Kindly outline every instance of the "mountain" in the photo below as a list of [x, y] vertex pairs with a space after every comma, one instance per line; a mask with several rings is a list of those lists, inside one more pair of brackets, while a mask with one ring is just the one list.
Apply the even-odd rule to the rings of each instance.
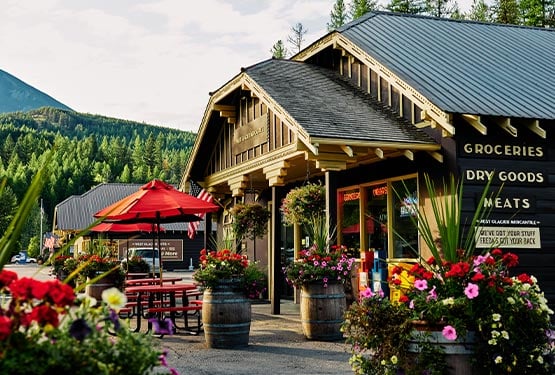
[[72, 109], [41, 91], [29, 85], [12, 75], [0, 69], [0, 113], [14, 112], [21, 111], [26, 111], [47, 106], [68, 110]]

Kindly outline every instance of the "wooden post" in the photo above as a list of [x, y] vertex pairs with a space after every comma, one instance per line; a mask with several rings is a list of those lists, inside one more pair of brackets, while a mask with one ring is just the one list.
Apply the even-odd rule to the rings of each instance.
[[272, 200], [271, 223], [271, 252], [272, 256], [271, 263], [270, 297], [271, 301], [271, 314], [280, 315], [280, 298], [282, 290], [281, 286], [283, 277], [281, 262], [281, 247], [282, 243], [281, 238], [281, 228], [282, 228], [280, 207], [284, 194], [284, 188], [280, 186], [272, 186]]

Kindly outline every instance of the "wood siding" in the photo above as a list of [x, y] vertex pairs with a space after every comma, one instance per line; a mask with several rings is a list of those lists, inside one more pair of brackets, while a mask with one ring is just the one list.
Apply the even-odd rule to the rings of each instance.
[[[215, 121], [221, 122], [221, 129], [214, 144], [213, 152], [209, 160], [207, 173], [212, 174], [232, 167], [253, 159], [261, 157], [270, 152], [281, 147], [288, 145], [295, 141], [295, 137], [293, 131], [257, 97], [248, 97], [237, 103], [237, 124], [229, 124], [225, 118], [219, 118]], [[268, 141], [251, 147], [240, 153], [234, 152], [234, 143], [233, 138], [235, 130], [267, 114], [268, 116]]]

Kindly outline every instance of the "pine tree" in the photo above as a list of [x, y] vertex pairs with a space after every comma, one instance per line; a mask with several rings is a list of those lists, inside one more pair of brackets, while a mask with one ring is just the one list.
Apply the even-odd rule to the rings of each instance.
[[473, 21], [490, 22], [491, 18], [490, 14], [490, 10], [488, 6], [484, 0], [474, 0], [469, 12], [466, 16], [466, 18]]
[[345, 4], [343, 0], [336, 0], [336, 1], [330, 14], [330, 22], [326, 24], [328, 31], [332, 31], [342, 26], [348, 22], [348, 16]]
[[272, 53], [272, 57], [278, 59], [283, 59], [287, 57], [288, 52], [283, 43], [282, 40], [278, 40], [274, 45], [270, 51]]
[[353, 0], [350, 6], [350, 15], [352, 20], [358, 19], [367, 13], [378, 9], [377, 0]]
[[424, 13], [426, 8], [424, 0], [391, 0], [391, 2], [385, 6], [389, 11], [396, 12], [412, 14], [419, 14]]
[[495, 19], [497, 23], [508, 24], [515, 24], [515, 25], [519, 24], [518, 4], [516, 0], [498, 0], [494, 6], [496, 15]]
[[449, 18], [453, 13], [458, 11], [458, 7], [457, 3], [453, 0], [426, 0], [426, 13], [431, 16], [438, 17]]

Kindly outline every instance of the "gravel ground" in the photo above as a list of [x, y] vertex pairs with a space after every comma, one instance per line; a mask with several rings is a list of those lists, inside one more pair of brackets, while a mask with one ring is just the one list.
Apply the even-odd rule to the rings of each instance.
[[234, 350], [222, 349], [209, 349], [205, 346], [203, 333], [197, 336], [178, 333], [172, 336], [165, 336], [159, 340], [162, 347], [168, 350], [168, 362], [170, 366], [176, 368], [181, 375], [192, 374], [212, 375], [229, 374], [278, 374], [282, 375], [335, 374], [353, 374], [348, 363], [350, 355], [349, 348], [343, 341], [333, 342], [310, 341], [304, 338], [298, 312], [298, 306], [286, 300], [281, 305], [281, 315], [270, 315], [270, 304], [253, 304], [252, 309], [252, 321], [248, 347]]

